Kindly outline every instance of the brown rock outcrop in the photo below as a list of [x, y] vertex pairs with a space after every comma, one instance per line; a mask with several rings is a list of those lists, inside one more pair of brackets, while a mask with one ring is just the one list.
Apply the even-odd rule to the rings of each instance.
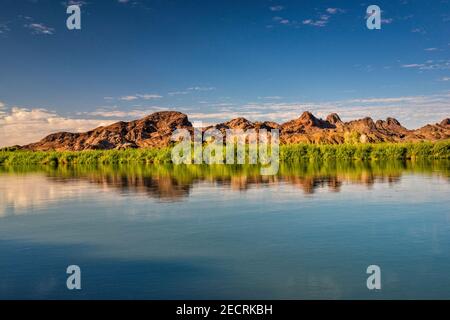
[[177, 129], [182, 128], [192, 129], [192, 125], [189, 121], [187, 115], [179, 112], [166, 111], [164, 112], [157, 112], [141, 119], [129, 122], [119, 122], [103, 127], [99, 127], [93, 130], [82, 133], [72, 133], [64, 132], [52, 134], [38, 142], [23, 146], [23, 149], [38, 150], [42, 151], [53, 150], [69, 150], [73, 151], [103, 149], [118, 149], [133, 148], [156, 147], [161, 147], [169, 145], [172, 132]]
[[341, 123], [343, 123], [338, 114], [337, 113], [333, 113], [329, 115], [328, 115], [326, 119], [327, 122], [333, 125], [343, 124]]
[[[329, 114], [325, 120], [315, 117], [311, 112], [304, 112], [299, 118], [280, 124], [268, 121], [262, 122], [252, 122], [244, 118], [238, 118], [206, 128], [214, 128], [219, 130], [225, 135], [227, 129], [258, 130], [265, 129], [269, 131], [273, 129], [279, 129], [281, 143], [319, 143], [338, 144], [348, 142], [380, 142], [433, 141], [450, 139], [450, 119], [448, 118], [437, 124], [430, 124], [415, 130], [410, 130], [402, 126], [399, 121], [393, 118], [375, 121], [368, 117], [362, 119], [343, 122], [336, 113]], [[19, 148], [30, 150], [56, 150], [61, 151], [66, 150], [77, 151], [82, 150], [163, 147], [170, 145], [172, 132], [177, 129], [183, 129], [194, 130], [186, 114], [170, 111], [157, 112], [138, 120], [127, 122], [118, 122], [104, 127], [100, 127], [84, 133], [76, 133], [62, 132], [52, 134], [37, 142]]]

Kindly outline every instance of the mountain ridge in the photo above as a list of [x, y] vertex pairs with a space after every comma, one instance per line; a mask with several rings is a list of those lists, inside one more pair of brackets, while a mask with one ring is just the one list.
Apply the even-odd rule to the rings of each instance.
[[[443, 119], [440, 123], [426, 125], [420, 128], [411, 130], [404, 127], [395, 118], [389, 117], [385, 120], [379, 120], [375, 121], [369, 117], [343, 122], [337, 113], [330, 113], [325, 120], [314, 116], [311, 112], [305, 111], [298, 118], [279, 124], [271, 121], [253, 122], [241, 117], [207, 127], [202, 129], [215, 128], [225, 133], [227, 129], [244, 129], [267, 130], [280, 129], [280, 143], [285, 144], [292, 144], [296, 143], [331, 144], [353, 143], [402, 142], [436, 141], [450, 139], [450, 118]], [[38, 151], [73, 151], [163, 147], [170, 146], [172, 132], [177, 129], [186, 129], [192, 132], [193, 127], [186, 114], [175, 111], [159, 111], [151, 114], [143, 118], [127, 122], [119, 121], [107, 126], [98, 127], [89, 131], [80, 133], [60, 132], [51, 134], [37, 142], [17, 147], [20, 149]]]

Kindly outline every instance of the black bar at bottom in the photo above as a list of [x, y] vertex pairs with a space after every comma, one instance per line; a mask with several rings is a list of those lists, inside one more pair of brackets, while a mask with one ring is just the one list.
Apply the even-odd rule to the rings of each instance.
[[[421, 313], [428, 317], [440, 311], [446, 312], [450, 306], [450, 301], [348, 301], [336, 301], [256, 300], [199, 301], [195, 300], [181, 301], [104, 301], [96, 300], [94, 301], [0, 301], [0, 307], [4, 313], [10, 307], [13, 314], [18, 315], [22, 312], [43, 312], [47, 315], [54, 313], [59, 315], [59, 319], [64, 319], [65, 315], [85, 317], [93, 312], [103, 315], [108, 314], [129, 319], [132, 314], [147, 319], [276, 319], [309, 318], [319, 316], [335, 317], [338, 315], [366, 317], [378, 317], [383, 319], [390, 315], [393, 308], [403, 316], [411, 314], [416, 316]], [[61, 310], [67, 311], [61, 314]]]

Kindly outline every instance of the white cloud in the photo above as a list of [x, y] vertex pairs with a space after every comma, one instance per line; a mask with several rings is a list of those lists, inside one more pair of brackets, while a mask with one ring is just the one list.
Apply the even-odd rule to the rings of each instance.
[[281, 11], [285, 8], [284, 7], [280, 5], [275, 5], [277, 6], [272, 6], [269, 8], [270, 10], [276, 12]]
[[193, 86], [181, 91], [173, 91], [168, 93], [169, 96], [184, 95], [186, 95], [196, 91], [200, 92], [201, 91], [212, 91], [217, 89], [214, 87], [195, 86]]
[[100, 110], [96, 111], [85, 113], [83, 113], [91, 116], [95, 116], [109, 118], [117, 118], [138, 117], [142, 117], [148, 114], [149, 113], [141, 110], [124, 111], [116, 110]]
[[234, 107], [229, 107], [225, 110], [212, 110], [208, 113], [188, 112], [189, 117], [191, 121], [200, 120], [207, 120], [212, 123], [227, 121], [236, 117], [244, 117], [252, 121], [270, 120], [280, 123], [299, 117], [303, 111], [311, 111], [317, 116], [324, 118], [329, 114], [336, 111], [344, 121], [363, 118], [369, 116], [376, 120], [391, 117], [397, 118], [402, 124], [411, 129], [420, 127], [426, 124], [431, 123], [439, 122], [450, 115], [450, 92], [447, 93], [424, 96], [410, 96], [354, 99], [333, 101], [317, 102], [301, 102], [285, 103], [281, 102], [251, 103]]
[[193, 86], [195, 87], [191, 87], [186, 90], [193, 91], [212, 91], [216, 89], [215, 87], [207, 87]]
[[381, 23], [384, 24], [390, 24], [394, 21], [393, 20], [392, 18], [383, 18], [382, 20], [381, 18]]
[[423, 63], [419, 63], [405, 64], [401, 65], [402, 68], [415, 68], [421, 70], [446, 70], [450, 69], [450, 60], [440, 60], [436, 61], [432, 60], [428, 60]]
[[410, 31], [413, 33], [426, 34], [426, 31], [422, 28], [415, 28]]
[[18, 144], [21, 145], [37, 141], [51, 133], [62, 131], [77, 132], [82, 132], [87, 131], [96, 127], [110, 124], [117, 120], [80, 119], [70, 118], [61, 116], [56, 113], [40, 108], [30, 109], [17, 107], [13, 107], [12, 109], [0, 115], [0, 147], [9, 146]]
[[344, 13], [345, 11], [344, 9], [336, 8], [327, 8], [326, 11], [327, 13], [331, 14]]
[[404, 102], [413, 101], [418, 99], [422, 97], [418, 96], [410, 96], [408, 97], [404, 97], [384, 98], [373, 98], [359, 99], [355, 99], [347, 100], [347, 102], [352, 103], [391, 103]]
[[54, 29], [45, 25], [41, 23], [30, 23], [24, 25], [25, 27], [30, 29], [32, 33], [32, 34], [41, 35], [50, 35], [54, 34]]
[[87, 5], [87, 2], [82, 0], [70, 0], [68, 1], [63, 1], [62, 4], [63, 5], [67, 7], [72, 5], [76, 5], [80, 6]]
[[185, 95], [190, 93], [186, 91], [176, 91], [174, 92], [170, 92], [167, 94], [171, 96], [180, 95]]
[[266, 96], [264, 97], [259, 97], [259, 99], [275, 100], [279, 100], [283, 98], [280, 96]]
[[138, 98], [137, 96], [133, 96], [129, 95], [131, 96], [125, 96], [118, 98], [121, 100], [126, 101], [130, 101], [137, 100]]
[[424, 66], [424, 64], [405, 64], [401, 66], [404, 68], [419, 68]]
[[302, 21], [302, 23], [305, 25], [309, 25], [317, 27], [325, 27], [327, 25], [328, 21], [329, 20], [318, 20], [307, 19]]
[[443, 81], [450, 81], [450, 77], [444, 77], [440, 80]]
[[[288, 19], [278, 16], [276, 16], [272, 18], [272, 20], [280, 24], [285, 25], [290, 25], [294, 26], [298, 24], [298, 22], [296, 21], [292, 21]], [[274, 26], [270, 26], [270, 28], [272, 27]], [[268, 25], [267, 27], [269, 27]]]
[[10, 32], [10, 30], [8, 26], [9, 25], [4, 24], [0, 24], [0, 34], [4, 34], [8, 32], [9, 30]]
[[[162, 98], [162, 96], [155, 94], [137, 94], [135, 95], [131, 95], [120, 97], [119, 99], [123, 101], [132, 101], [140, 99], [147, 100], [153, 99], [157, 99]], [[109, 100], [113, 99], [110, 97], [105, 97], [105, 99]]]
[[161, 95], [153, 94], [139, 94], [136, 96], [145, 100], [156, 99], [162, 98], [162, 96]]
[[166, 108], [157, 106], [143, 107], [145, 108], [130, 110], [119, 110], [117, 106], [110, 106], [106, 107], [100, 107], [95, 110], [90, 112], [80, 112], [76, 115], [85, 116], [91, 116], [96, 117], [111, 118], [134, 119], [141, 118], [150, 114], [154, 112], [159, 111], [166, 110]]
[[317, 27], [326, 27], [329, 22], [332, 14], [333, 15], [339, 14], [345, 12], [345, 10], [338, 8], [326, 8], [325, 13], [321, 13], [317, 19], [306, 19], [302, 21], [302, 24]]

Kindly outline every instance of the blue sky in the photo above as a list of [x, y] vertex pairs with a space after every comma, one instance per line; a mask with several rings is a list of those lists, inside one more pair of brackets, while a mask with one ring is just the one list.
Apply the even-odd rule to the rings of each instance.
[[[100, 1], [2, 0], [0, 14], [0, 145], [28, 142], [50, 132], [62, 130], [80, 131], [119, 120], [130, 120], [158, 110], [177, 110], [187, 113], [191, 119], [208, 123], [244, 116], [252, 120], [274, 120], [279, 122], [296, 117], [308, 109], [321, 116], [336, 110], [346, 120], [366, 116], [377, 118], [395, 116], [408, 127], [416, 127], [450, 116], [450, 0], [436, 0], [432, 2], [407, 0], [366, 2], [356, 1], [182, 0], [104, 0]], [[69, 1], [81, 4], [82, 30], [69, 32], [66, 27], [66, 6]], [[382, 10], [382, 30], [368, 30], [366, 26], [366, 7], [376, 3]]]

